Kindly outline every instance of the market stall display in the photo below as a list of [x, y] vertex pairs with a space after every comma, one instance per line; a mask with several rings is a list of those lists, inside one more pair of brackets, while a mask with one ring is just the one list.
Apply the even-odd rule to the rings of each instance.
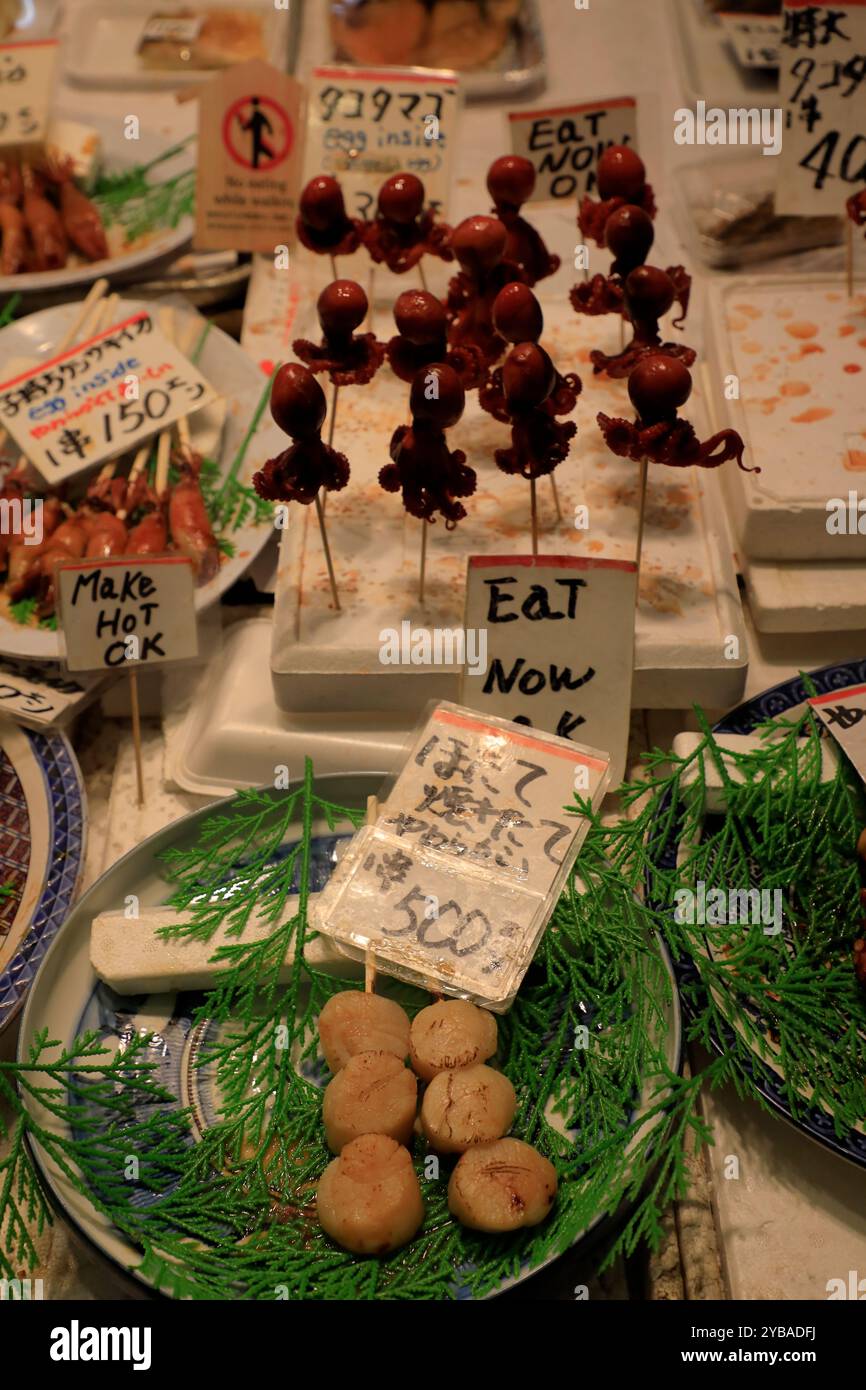
[[[38, 5], [0, 45], [0, 1300], [32, 1279], [89, 1298], [95, 1276], [141, 1297], [232, 1302], [242, 1338], [246, 1302], [584, 1298], [615, 1297], [690, 1305], [764, 1277], [767, 1299], [860, 1297], [863, 1219], [850, 1176], [866, 1164], [866, 679], [865, 500], [862, 96], [866, 11], [861, 1], [668, 0], [666, 36], [652, 7], [555, 5], [553, 0], [202, 0], [183, 7], [65, 0], [56, 25]], [[222, 281], [218, 305], [188, 277], [193, 261]], [[811, 1330], [774, 1314], [773, 1337], [803, 1344]], [[702, 1206], [707, 1265], [694, 1274], [693, 1217]], [[69, 1226], [92, 1249], [90, 1268], [65, 1246]], [[749, 1350], [748, 1315], [724, 1330]], [[763, 1116], [781, 1116], [769, 1157]]]

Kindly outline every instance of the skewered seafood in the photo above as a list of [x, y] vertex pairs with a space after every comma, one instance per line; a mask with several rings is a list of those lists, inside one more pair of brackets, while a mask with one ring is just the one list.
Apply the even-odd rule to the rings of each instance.
[[498, 1139], [507, 1133], [513, 1120], [517, 1102], [513, 1085], [504, 1074], [484, 1065], [478, 1065], [439, 1073], [430, 1083], [425, 1092], [421, 1110], [421, 1122], [424, 1134], [432, 1146], [440, 1153], [463, 1153], [473, 1145]]
[[411, 1063], [417, 1074], [425, 1081], [431, 1081], [440, 1072], [482, 1063], [494, 1054], [497, 1046], [498, 1034], [496, 1019], [490, 1012], [464, 1000], [442, 1000], [421, 1010], [412, 1021], [409, 1038]]
[[337, 1154], [353, 1140], [364, 1134], [386, 1134], [399, 1143], [408, 1144], [412, 1136], [417, 1106], [417, 1078], [394, 1053], [381, 1051], [355, 1053], [331, 1081], [325, 1091], [322, 1117], [329, 1148]]
[[355, 1054], [372, 1051], [388, 1052], [403, 1061], [410, 1051], [410, 1026], [408, 1016], [398, 1004], [380, 995], [355, 991], [340, 991], [327, 1001], [319, 1016], [318, 1025], [323, 1051], [330, 1070], [336, 1074]]
[[386, 1135], [369, 1134], [353, 1139], [326, 1168], [319, 1182], [317, 1194], [317, 1210], [320, 1223], [325, 1232], [346, 1249], [361, 1255], [384, 1255], [408, 1242], [423, 1222], [424, 1210], [419, 1183], [408, 1150]]
[[557, 1193], [557, 1176], [553, 1165], [530, 1145], [514, 1138], [502, 1138], [489, 1143], [480, 1144], [467, 1150], [458, 1162], [449, 1181], [448, 1202], [450, 1212], [466, 1226], [488, 1233], [507, 1232], [540, 1223], [549, 1213]]
[[29, 271], [57, 271], [67, 266], [71, 249], [91, 263], [106, 259], [110, 252], [100, 211], [76, 183], [74, 162], [70, 159], [49, 158], [37, 165], [0, 162], [0, 275], [12, 275]]

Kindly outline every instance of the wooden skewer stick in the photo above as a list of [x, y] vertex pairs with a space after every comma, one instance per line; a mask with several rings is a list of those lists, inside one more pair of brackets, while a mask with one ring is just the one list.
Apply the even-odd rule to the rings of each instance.
[[136, 769], [137, 793], [137, 803], [140, 808], [145, 802], [141, 740], [140, 710], [136, 667], [132, 663], [129, 668], [129, 689], [130, 697], [132, 730]]
[[[334, 383], [331, 403], [328, 436], [328, 446], [332, 448], [333, 444], [338, 404], [339, 394], [339, 387]], [[322, 488], [320, 492], [322, 510], [323, 516], [326, 510], [328, 493], [326, 488]]]
[[[177, 422], [177, 431], [181, 452], [187, 459], [191, 459], [193, 454], [190, 431], [189, 420], [187, 416], [183, 416]], [[190, 316], [191, 322], [187, 323], [185, 330], [178, 334], [177, 345], [185, 356], [189, 355], [198, 332], [198, 326], [194, 318]]]
[[157, 444], [157, 459], [154, 489], [158, 498], [162, 499], [167, 490], [168, 484], [171, 443], [171, 431], [167, 429], [160, 433]]
[[[127, 498], [130, 494], [131, 488], [147, 464], [151, 454], [151, 440], [140, 447], [134, 457], [127, 479]], [[120, 520], [125, 520], [128, 513], [126, 506], [118, 509], [117, 515]]]
[[338, 276], [336, 260], [333, 254], [330, 254], [329, 257], [332, 275], [332, 280], [337, 280]]
[[638, 526], [637, 534], [636, 557], [637, 572], [636, 579], [636, 607], [639, 601], [639, 592], [640, 570], [643, 540], [645, 517], [648, 475], [648, 460], [645, 456], [641, 461], [640, 468]]
[[324, 512], [320, 496], [317, 495], [315, 501], [321, 536], [334, 606], [339, 613], [341, 608], [329, 543], [326, 528]]
[[82, 331], [95, 305], [101, 301], [108, 287], [108, 281], [104, 277], [95, 281], [80, 307], [79, 311], [69, 328], [59, 341], [57, 347], [57, 352], [63, 352], [83, 335]]
[[423, 265], [423, 260], [419, 260], [418, 265], [419, 276], [421, 281], [422, 289], [426, 292], [428, 291], [428, 287], [425, 273]]
[[420, 568], [419, 571], [419, 603], [423, 606], [425, 599], [427, 544], [427, 534], [430, 523], [422, 519], [421, 524], [422, 529], [421, 534]]
[[848, 298], [852, 300], [854, 293], [854, 222], [850, 217], [846, 217], [846, 262], [847, 290]]
[[554, 474], [550, 473], [550, 481], [557, 518], [557, 522], [561, 523], [563, 519], [563, 515], [560, 502], [556, 480]]
[[[95, 281], [70, 326], [58, 341], [55, 351], [59, 354], [63, 353], [77, 341], [87, 336], [101, 311], [101, 301], [108, 287], [108, 280], [101, 278]], [[8, 431], [0, 426], [0, 449], [8, 440]], [[33, 368], [38, 366], [38, 358], [32, 364]]]
[[[374, 993], [376, 981], [376, 967], [374, 954], [368, 944], [365, 954], [365, 993]], [[378, 798], [374, 795], [370, 795], [367, 800], [366, 823], [369, 827], [374, 825], [378, 817]]]
[[533, 556], [538, 556], [538, 533], [537, 510], [536, 480], [531, 477], [530, 484], [531, 520], [532, 546], [532, 552]]

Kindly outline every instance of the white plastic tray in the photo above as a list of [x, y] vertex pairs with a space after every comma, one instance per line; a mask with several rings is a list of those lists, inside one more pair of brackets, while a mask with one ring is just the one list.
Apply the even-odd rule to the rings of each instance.
[[[91, 3], [77, 5], [70, 15], [65, 50], [64, 77], [77, 86], [113, 90], [173, 91], [183, 86], [201, 84], [214, 77], [218, 70], [152, 70], [142, 66], [137, 53], [137, 47], [145, 21], [154, 13], [171, 13], [184, 7], [158, 0], [121, 0], [120, 4], [104, 0], [91, 0]], [[289, 13], [283, 9], [277, 10], [270, 0], [202, 0], [202, 7], [244, 9], [260, 13], [265, 21], [264, 40], [270, 61], [280, 68], [286, 68], [289, 56]]]

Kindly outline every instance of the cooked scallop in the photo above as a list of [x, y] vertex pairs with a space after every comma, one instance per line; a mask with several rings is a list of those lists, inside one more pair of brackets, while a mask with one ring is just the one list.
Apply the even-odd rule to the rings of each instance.
[[340, 1245], [356, 1254], [384, 1255], [409, 1241], [423, 1222], [424, 1210], [419, 1183], [408, 1150], [386, 1135], [367, 1134], [354, 1139], [328, 1166], [319, 1181], [317, 1197], [318, 1219], [324, 1231]]
[[498, 1032], [495, 1018], [490, 1012], [462, 999], [437, 1002], [421, 1010], [412, 1021], [410, 1035], [410, 1055], [413, 1068], [424, 1081], [431, 1081], [438, 1073], [483, 1063], [496, 1052]]
[[409, 1054], [409, 1017], [398, 1004], [380, 995], [347, 989], [332, 996], [321, 1011], [318, 1022], [321, 1045], [330, 1070], [336, 1074], [355, 1054], [371, 1051], [391, 1053], [402, 1060]]
[[417, 1106], [417, 1079], [400, 1058], [389, 1052], [371, 1051], [352, 1056], [330, 1082], [324, 1093], [323, 1120], [328, 1145], [334, 1153], [340, 1153], [345, 1146], [362, 1134], [386, 1134], [400, 1144], [408, 1144], [412, 1136]]
[[448, 1203], [451, 1212], [463, 1225], [488, 1233], [508, 1232], [542, 1222], [551, 1210], [557, 1192], [557, 1176], [552, 1164], [530, 1145], [513, 1138], [501, 1138], [469, 1149], [459, 1159], [449, 1182]]
[[508, 1077], [488, 1066], [479, 1065], [440, 1073], [427, 1086], [421, 1109], [422, 1130], [430, 1143], [439, 1153], [462, 1153], [475, 1144], [492, 1141], [506, 1134], [512, 1123], [516, 1107], [516, 1093]]

